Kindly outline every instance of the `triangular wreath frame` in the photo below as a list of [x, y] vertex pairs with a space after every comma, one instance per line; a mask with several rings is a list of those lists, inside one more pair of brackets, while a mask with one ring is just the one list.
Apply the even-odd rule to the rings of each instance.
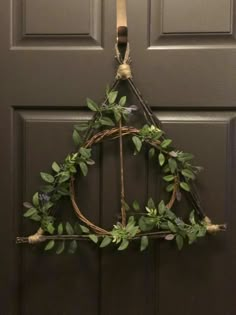
[[[41, 177], [47, 184], [33, 195], [32, 203], [24, 202], [24, 206], [27, 208], [24, 217], [40, 222], [40, 226], [36, 233], [27, 237], [17, 237], [17, 243], [28, 243], [33, 244], [46, 242], [45, 250], [56, 248], [56, 253], [61, 254], [65, 249], [65, 241], [69, 241], [68, 253], [74, 253], [77, 248], [77, 241], [90, 240], [103, 248], [113, 243], [117, 244], [118, 250], [125, 250], [131, 241], [140, 239], [140, 251], [145, 250], [148, 246], [150, 238], [161, 238], [169, 241], [175, 240], [179, 249], [181, 249], [186, 239], [190, 245], [197, 239], [208, 234], [226, 230], [226, 224], [212, 224], [210, 219], [204, 213], [193, 181], [200, 168], [192, 165], [193, 155], [177, 150], [171, 146], [172, 139], [168, 139], [161, 128], [161, 124], [141, 95], [132, 78], [130, 66], [131, 60], [129, 54], [129, 44], [127, 43], [123, 59], [117, 44], [116, 47], [116, 58], [119, 63], [116, 79], [111, 89], [107, 90], [105, 101], [99, 106], [93, 101], [87, 98], [87, 105], [94, 115], [91, 121], [85, 124], [75, 126], [73, 137], [74, 141], [79, 148], [76, 152], [67, 155], [63, 164], [53, 162], [52, 166], [53, 174], [41, 172]], [[77, 204], [74, 186], [75, 176], [79, 170], [86, 177], [89, 165], [95, 164], [91, 157], [91, 150], [93, 145], [111, 139], [119, 138], [121, 187], [121, 221], [117, 222], [110, 231], [96, 225], [85, 217]], [[159, 155], [157, 161], [164, 173], [163, 179], [168, 183], [166, 189], [170, 194], [170, 199], [166, 204], [162, 199], [157, 206], [151, 197], [148, 201], [144, 213], [137, 201], [132, 203], [133, 214], [129, 215], [129, 207], [125, 200], [123, 161], [123, 144], [122, 140], [124, 136], [131, 136], [136, 154], [140, 152], [144, 143], [149, 145], [149, 158]], [[123, 125], [129, 114], [136, 108], [126, 107], [126, 97], [122, 96], [117, 103], [118, 95], [117, 87], [121, 80], [127, 80], [131, 89], [138, 100], [147, 123], [142, 128], [138, 129], [132, 126]], [[73, 226], [68, 222], [64, 224], [56, 221], [56, 217], [52, 212], [53, 206], [63, 197], [69, 197], [79, 221]], [[172, 208], [176, 200], [180, 202], [183, 192], [194, 210], [190, 214], [188, 222], [184, 222], [182, 218], [177, 217]]]

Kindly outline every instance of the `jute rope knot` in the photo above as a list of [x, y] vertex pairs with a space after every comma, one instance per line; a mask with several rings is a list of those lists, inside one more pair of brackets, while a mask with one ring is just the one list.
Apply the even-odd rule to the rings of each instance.
[[205, 224], [206, 222], [206, 228], [208, 233], [213, 234], [211, 233], [215, 233], [219, 231], [225, 231], [226, 229], [226, 225], [224, 224], [212, 224], [211, 220], [207, 216], [204, 219]]
[[118, 61], [120, 64], [117, 71], [116, 78], [118, 80], [126, 80], [132, 78], [131, 68], [130, 65], [131, 61], [130, 54], [130, 47], [128, 42], [127, 44], [124, 59], [122, 59], [117, 43], [115, 47], [116, 53], [116, 57]]
[[39, 228], [37, 232], [34, 234], [29, 236], [28, 238], [28, 242], [31, 244], [35, 244], [43, 241], [44, 239], [43, 234], [44, 232], [42, 228]]
[[116, 79], [126, 80], [130, 78], [132, 78], [131, 69], [129, 64], [124, 64], [124, 63], [120, 65], [119, 65], [116, 76]]

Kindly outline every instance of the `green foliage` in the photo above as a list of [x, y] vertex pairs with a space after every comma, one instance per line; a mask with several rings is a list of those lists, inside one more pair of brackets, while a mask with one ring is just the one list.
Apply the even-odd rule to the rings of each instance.
[[135, 200], [132, 205], [132, 206], [135, 211], [139, 211], [140, 210], [140, 206], [137, 200]]
[[55, 241], [54, 240], [50, 240], [46, 245], [44, 249], [46, 251], [50, 250], [54, 247], [55, 243]]
[[72, 240], [69, 245], [68, 252], [69, 254], [73, 254], [76, 252], [78, 245], [77, 247], [77, 243], [76, 240]]
[[42, 172], [41, 171], [40, 175], [43, 180], [48, 183], [53, 183], [54, 181], [54, 177], [50, 174]]
[[142, 141], [138, 138], [140, 137], [134, 136], [133, 135], [132, 140], [135, 146], [137, 152], [141, 152], [140, 151], [142, 147]]
[[147, 236], [142, 236], [141, 238], [140, 251], [144, 251], [148, 246], [149, 243], [148, 238]]
[[121, 242], [120, 246], [118, 248], [119, 251], [125, 250], [128, 246], [129, 245], [129, 241], [127, 239], [123, 239]]
[[161, 147], [163, 148], [167, 148], [172, 142], [172, 140], [170, 139], [166, 139], [161, 143]]
[[76, 130], [74, 130], [72, 136], [74, 142], [76, 146], [80, 145], [82, 141], [81, 137], [78, 131]]
[[159, 157], [159, 162], [160, 166], [163, 166], [165, 162], [165, 157], [163, 153], [159, 153], [158, 159]]
[[100, 245], [100, 248], [103, 248], [109, 245], [112, 241], [111, 237], [107, 236], [105, 236], [102, 241]]
[[58, 246], [57, 244], [56, 254], [60, 254], [64, 251], [65, 247], [65, 241], [60, 241], [62, 242], [59, 242]]
[[126, 226], [124, 226], [119, 222], [115, 225], [113, 226], [113, 230], [111, 231], [112, 241], [113, 243], [118, 244], [119, 244], [118, 250], [123, 250], [127, 248], [129, 244], [129, 240], [130, 240], [136, 236], [140, 231], [139, 227], [140, 226], [136, 225], [136, 222], [133, 216], [130, 216], [128, 220], [128, 222]]
[[[140, 251], [146, 250], [149, 243], [149, 236], [144, 234], [149, 232], [166, 231], [165, 239], [169, 241], [175, 240], [177, 246], [180, 250], [187, 241], [191, 245], [197, 238], [202, 237], [206, 234], [206, 226], [195, 217], [194, 210], [190, 214], [188, 223], [184, 222], [181, 218], [177, 218], [174, 212], [166, 206], [162, 199], [157, 206], [151, 197], [148, 201], [144, 210], [136, 200], [132, 204], [134, 217], [129, 215], [127, 225], [122, 225], [119, 221], [107, 235], [97, 235], [86, 226], [82, 225], [78, 221], [74, 226], [69, 222], [57, 222], [52, 210], [60, 199], [70, 197], [70, 180], [75, 177], [78, 172], [84, 176], [88, 175], [89, 167], [95, 163], [92, 158], [92, 149], [87, 147], [86, 138], [88, 134], [92, 136], [96, 134], [98, 129], [105, 130], [119, 125], [120, 122], [126, 122], [133, 110], [132, 106], [126, 108], [126, 96], [119, 97], [117, 91], [106, 91], [108, 103], [100, 105], [88, 98], [87, 103], [88, 108], [95, 114], [93, 119], [88, 122], [80, 122], [74, 126], [72, 137], [76, 147], [76, 152], [68, 154], [62, 162], [53, 161], [50, 172], [41, 172], [40, 176], [45, 184], [32, 196], [32, 202], [24, 202], [25, 212], [24, 217], [39, 223], [44, 232], [51, 235], [55, 233], [61, 236], [65, 233], [69, 235], [81, 235], [103, 248], [114, 243], [119, 251], [125, 250], [133, 239], [140, 238]], [[174, 188], [180, 195], [180, 189], [190, 193], [191, 187], [191, 181], [195, 179], [197, 174], [202, 168], [192, 165], [191, 160], [195, 157], [191, 154], [171, 148], [172, 140], [167, 138], [162, 130], [155, 126], [146, 124], [139, 130], [132, 133], [132, 141], [135, 147], [135, 154], [140, 152], [146, 144], [149, 158], [156, 157], [152, 160], [163, 171], [163, 179], [166, 184], [165, 190], [172, 195]], [[55, 242], [52, 238], [45, 246], [45, 250], [48, 251], [54, 248], [57, 254], [63, 253], [66, 249], [70, 254], [77, 251], [77, 240]], [[130, 206], [124, 201], [122, 205], [128, 212]]]
[[173, 181], [175, 178], [173, 175], [167, 175], [162, 178], [167, 182]]
[[93, 234], [89, 234], [88, 237], [96, 244], [98, 242], [98, 238], [97, 235]]
[[99, 111], [99, 108], [97, 104], [92, 100], [88, 98], [87, 99], [87, 105], [90, 110], [95, 112]]
[[149, 158], [150, 158], [154, 157], [155, 153], [155, 149], [154, 148], [150, 148], [149, 151]]
[[188, 192], [190, 191], [190, 187], [188, 183], [184, 182], [180, 182], [180, 187], [184, 190]]
[[192, 244], [197, 238], [205, 236], [206, 232], [206, 228], [205, 224], [201, 222], [197, 222], [195, 216], [194, 211], [191, 212], [189, 218], [189, 223], [186, 223], [181, 219], [177, 217], [174, 212], [167, 208], [163, 200], [158, 204], [158, 209], [146, 207], [146, 214], [141, 216], [138, 223], [141, 231], [145, 232], [158, 230], [161, 231], [165, 231], [168, 233], [165, 237], [166, 240], [170, 241], [175, 239], [178, 249], [182, 249], [184, 244], [184, 240], [188, 240], [188, 244]]

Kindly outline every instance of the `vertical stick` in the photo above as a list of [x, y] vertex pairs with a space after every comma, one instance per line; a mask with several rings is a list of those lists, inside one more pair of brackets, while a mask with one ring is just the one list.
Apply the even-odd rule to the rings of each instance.
[[122, 131], [122, 122], [120, 118], [119, 125], [119, 142], [120, 160], [120, 176], [121, 194], [121, 209], [122, 225], [125, 226], [126, 224], [126, 217], [125, 200], [124, 182], [124, 169], [123, 152], [123, 148]]

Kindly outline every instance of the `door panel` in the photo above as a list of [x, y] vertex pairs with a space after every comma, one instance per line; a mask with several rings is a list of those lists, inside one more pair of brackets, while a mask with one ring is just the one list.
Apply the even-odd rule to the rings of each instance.
[[[235, 106], [236, 97], [235, 92], [235, 76], [236, 72], [235, 63], [236, 52], [235, 29], [235, 1], [214, 1], [208, 0], [204, 1], [177, 1], [157, 0], [145, 0], [138, 3], [134, 0], [128, 0], [128, 14], [129, 34], [132, 50], [133, 70], [135, 79], [138, 85], [142, 87], [142, 93], [147, 96], [149, 101], [152, 106], [216, 107]], [[219, 28], [220, 18], [229, 31], [223, 26]], [[196, 23], [200, 23], [201, 18], [204, 22], [195, 30]], [[183, 27], [177, 22], [181, 20]], [[223, 11], [227, 12], [224, 18]], [[175, 19], [168, 16], [175, 16]]]

